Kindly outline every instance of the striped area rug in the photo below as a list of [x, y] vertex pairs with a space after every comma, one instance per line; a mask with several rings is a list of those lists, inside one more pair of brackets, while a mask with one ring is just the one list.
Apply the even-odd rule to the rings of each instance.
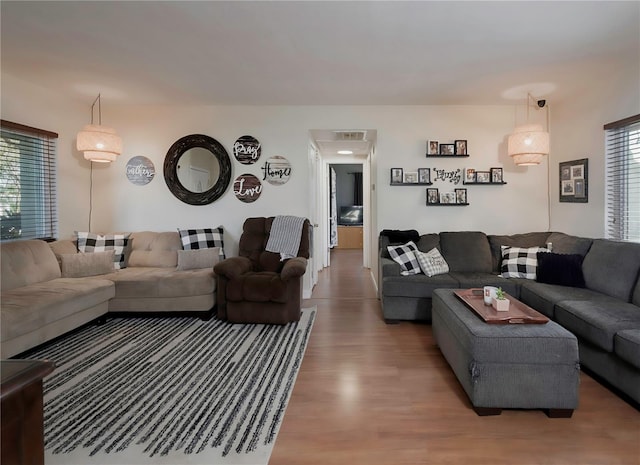
[[140, 464], [267, 464], [305, 351], [315, 316], [315, 309], [303, 309], [300, 322], [282, 326], [260, 325], [236, 325], [214, 319], [207, 321], [191, 318], [115, 318], [100, 326], [90, 326], [23, 357], [54, 360], [57, 367], [44, 381], [45, 449], [46, 465], [99, 464], [129, 465]]

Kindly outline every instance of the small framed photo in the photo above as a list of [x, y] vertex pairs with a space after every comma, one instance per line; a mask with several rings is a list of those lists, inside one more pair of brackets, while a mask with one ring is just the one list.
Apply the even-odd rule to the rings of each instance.
[[559, 202], [588, 203], [588, 158], [559, 163]]
[[459, 189], [455, 189], [456, 203], [459, 204], [467, 204], [467, 189], [465, 188], [457, 188]]
[[439, 190], [436, 188], [429, 188], [426, 190], [427, 194], [427, 205], [434, 204], [439, 204], [440, 198], [439, 194]]
[[419, 168], [418, 171], [418, 182], [424, 184], [428, 184], [431, 182], [430, 179], [430, 168]]
[[391, 184], [402, 184], [403, 182], [403, 169], [401, 168], [391, 168]]
[[434, 140], [429, 140], [427, 143], [427, 155], [438, 155], [439, 153], [439, 142]]
[[490, 168], [491, 179], [491, 183], [502, 183], [503, 181], [503, 168], [498, 167], [496, 168]]
[[406, 184], [413, 184], [418, 183], [418, 172], [405, 172], [403, 176], [403, 182]]
[[465, 171], [464, 179], [464, 183], [475, 183], [476, 181], [476, 170], [471, 168], [466, 168]]
[[440, 155], [454, 155], [454, 149], [455, 145], [453, 144], [440, 144], [439, 147]]
[[467, 140], [455, 140], [455, 155], [467, 155]]
[[476, 171], [476, 182], [479, 183], [490, 183], [491, 181], [491, 173], [488, 171]]
[[455, 204], [456, 202], [456, 196], [454, 192], [447, 192], [445, 193], [441, 193], [440, 196], [440, 203], [443, 204]]

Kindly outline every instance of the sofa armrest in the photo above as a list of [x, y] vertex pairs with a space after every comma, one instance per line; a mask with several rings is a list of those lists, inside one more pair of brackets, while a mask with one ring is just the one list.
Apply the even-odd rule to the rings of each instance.
[[381, 269], [382, 275], [380, 278], [381, 281], [383, 277], [395, 276], [401, 276], [401, 269], [399, 264], [391, 259], [381, 257]]
[[280, 274], [283, 281], [288, 281], [289, 279], [302, 276], [305, 273], [307, 265], [307, 259], [300, 257], [296, 257], [286, 261]]
[[213, 269], [214, 269], [215, 274], [224, 276], [229, 279], [233, 279], [239, 277], [239, 276], [252, 270], [252, 265], [250, 260], [246, 257], [230, 257], [216, 264]]

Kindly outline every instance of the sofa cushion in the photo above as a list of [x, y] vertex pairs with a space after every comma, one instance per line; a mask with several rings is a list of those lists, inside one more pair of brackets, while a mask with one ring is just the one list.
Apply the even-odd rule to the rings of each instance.
[[440, 232], [440, 249], [451, 271], [470, 272], [491, 272], [492, 266], [491, 252], [489, 242], [486, 235], [482, 232]]
[[521, 247], [526, 248], [539, 246], [540, 247], [545, 247], [549, 233], [547, 232], [533, 232], [528, 233], [509, 235], [489, 235], [488, 238], [490, 244], [492, 256], [492, 268], [495, 271], [499, 273], [502, 261], [502, 246]]
[[417, 246], [411, 241], [402, 245], [395, 245], [387, 246], [387, 249], [392, 259], [401, 266], [401, 275], [406, 276], [413, 275], [421, 273], [421, 269], [418, 261], [414, 253], [417, 249]]
[[188, 229], [178, 229], [183, 248], [185, 250], [203, 249], [208, 248], [219, 247], [220, 259], [225, 259], [223, 235], [224, 237], [224, 233], [222, 226], [220, 226], [216, 228]]
[[463, 289], [476, 288], [481, 288], [485, 286], [490, 286], [501, 287], [504, 291], [517, 298], [519, 295], [519, 290], [520, 286], [517, 279], [508, 279], [492, 273], [464, 272], [452, 272], [449, 273], [451, 277], [458, 281], [458, 287]]
[[640, 275], [636, 284], [632, 298], [632, 303], [638, 306], [640, 306]]
[[593, 240], [589, 238], [585, 238], [569, 235], [559, 232], [554, 232], [548, 235], [547, 242], [551, 242], [552, 246], [551, 251], [555, 253], [566, 254], [578, 254], [584, 257], [588, 252], [592, 244]]
[[626, 302], [630, 302], [634, 291], [640, 269], [640, 244], [599, 239], [595, 239], [583, 262], [583, 270], [586, 287], [620, 299]]
[[[43, 282], [31, 284], [10, 290], [2, 292], [1, 303], [2, 308], [0, 324], [2, 341], [5, 341], [40, 329], [47, 325], [86, 309], [100, 304], [114, 297], [114, 285], [111, 281], [100, 278], [58, 278]], [[49, 251], [53, 253], [45, 243]]]
[[610, 302], [587, 301], [564, 301], [556, 304], [555, 315], [556, 321], [579, 337], [608, 352], [614, 352], [614, 338], [617, 332], [626, 329], [640, 329], [640, 308], [632, 304], [623, 302]]
[[127, 246], [129, 234], [97, 234], [88, 232], [76, 231], [78, 251], [84, 253], [102, 252], [110, 250], [114, 250], [114, 269], [120, 269], [125, 267], [125, 249]]
[[531, 307], [551, 318], [554, 318], [555, 312], [555, 305], [561, 301], [570, 300], [589, 300], [616, 303], [620, 300], [589, 289], [563, 286], [541, 283], [530, 280], [520, 280], [520, 300]]
[[106, 252], [61, 254], [60, 256], [60, 265], [62, 277], [67, 278], [76, 278], [93, 276], [107, 274], [114, 270], [114, 251], [104, 251]]
[[427, 252], [435, 248], [441, 251], [440, 242], [440, 238], [439, 234], [431, 233], [433, 234], [425, 234], [421, 235], [419, 240], [416, 243], [417, 249], [423, 252]]
[[143, 231], [132, 233], [130, 237], [130, 251], [127, 263], [127, 267], [162, 267], [175, 268], [177, 265], [177, 251], [182, 249], [182, 244], [178, 232], [159, 232]]
[[418, 275], [390, 277], [384, 277], [382, 281], [383, 294], [386, 296], [395, 296], [415, 298], [431, 298], [433, 290], [440, 288], [459, 288], [458, 282], [448, 274], [440, 275], [429, 277], [423, 274]]
[[437, 248], [433, 248], [427, 253], [417, 250], [413, 251], [415, 256], [423, 273], [429, 277], [437, 275], [445, 274], [449, 272], [449, 267]]
[[541, 247], [536, 247], [524, 248], [518, 247], [502, 246], [502, 253], [501, 276], [505, 278], [515, 278], [536, 279], [537, 265], [537, 254], [540, 252], [548, 252], [548, 249]]
[[1, 288], [3, 292], [13, 289], [62, 277], [56, 257], [47, 243], [39, 240], [26, 240], [22, 241], [6, 242], [0, 246], [1, 260]]
[[119, 299], [128, 298], [171, 297], [182, 297], [195, 296], [213, 293], [215, 289], [215, 275], [212, 268], [194, 270], [178, 271], [174, 268], [157, 268], [131, 267], [103, 276], [115, 283], [115, 297]]
[[405, 243], [410, 241], [417, 242], [420, 237], [418, 231], [414, 230], [393, 230], [385, 229], [381, 231], [380, 235], [388, 238], [388, 244], [384, 245], [396, 244], [400, 244]]
[[212, 268], [220, 261], [219, 248], [215, 247], [214, 248], [195, 250], [177, 250], [178, 260], [177, 269], [178, 271], [195, 269]]
[[640, 329], [632, 329], [630, 330], [622, 330], [615, 334], [614, 341], [614, 352], [621, 358], [640, 370]]
[[565, 286], [580, 287], [584, 287], [584, 278], [582, 268], [583, 256], [579, 254], [563, 254], [544, 252], [538, 252], [537, 256], [538, 266], [536, 272], [538, 282]]

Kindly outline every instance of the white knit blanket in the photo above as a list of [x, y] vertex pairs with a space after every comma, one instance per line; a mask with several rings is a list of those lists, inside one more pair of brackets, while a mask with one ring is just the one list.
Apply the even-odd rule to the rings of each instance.
[[276, 216], [273, 221], [268, 241], [265, 250], [271, 252], [280, 253], [281, 261], [291, 258], [296, 257], [299, 250], [300, 242], [302, 234], [302, 230], [305, 218], [293, 216]]

